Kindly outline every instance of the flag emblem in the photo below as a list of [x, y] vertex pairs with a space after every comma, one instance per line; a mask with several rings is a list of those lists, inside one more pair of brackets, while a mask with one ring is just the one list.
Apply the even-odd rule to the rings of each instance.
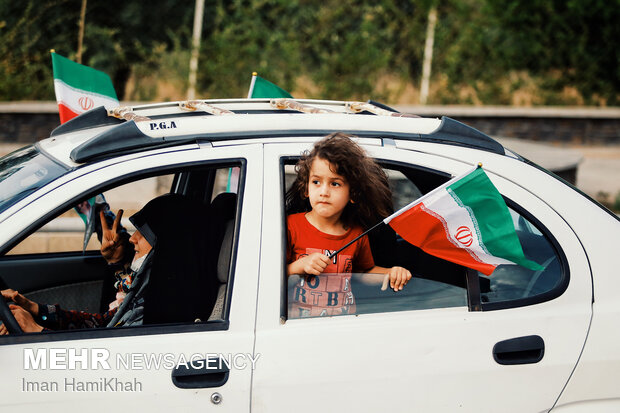
[[455, 235], [456, 240], [464, 246], [467, 247], [471, 246], [473, 242], [473, 238], [472, 233], [470, 228], [466, 226], [460, 226], [457, 230], [457, 231]]
[[80, 97], [78, 101], [80, 106], [83, 110], [83, 111], [87, 111], [93, 108], [94, 106], [94, 102], [90, 97], [85, 96], [81, 97]]

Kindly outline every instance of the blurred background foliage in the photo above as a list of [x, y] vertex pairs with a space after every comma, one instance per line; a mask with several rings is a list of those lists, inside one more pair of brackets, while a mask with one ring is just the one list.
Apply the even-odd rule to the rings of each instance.
[[[620, 0], [380, 0], [206, 0], [199, 66], [198, 95], [205, 98], [245, 97], [253, 70], [298, 97], [341, 99], [377, 99], [392, 103], [418, 103], [428, 12], [434, 4], [438, 10], [429, 104], [568, 105], [618, 105], [620, 92]], [[131, 100], [184, 99], [186, 93], [194, 8], [194, 1], [162, 0], [90, 0], [87, 7], [83, 63], [110, 74], [120, 99]], [[0, 100], [54, 100], [50, 49], [75, 60], [81, 0], [0, 0]]]

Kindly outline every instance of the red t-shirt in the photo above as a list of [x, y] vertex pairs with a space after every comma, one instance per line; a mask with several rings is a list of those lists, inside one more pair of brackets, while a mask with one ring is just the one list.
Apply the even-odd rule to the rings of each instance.
[[[351, 272], [365, 272], [375, 266], [367, 236], [364, 236], [335, 256], [320, 276], [303, 276], [293, 290], [289, 315], [294, 318], [331, 315], [350, 314], [355, 313], [355, 303], [351, 288]], [[287, 265], [306, 255], [317, 252], [328, 255], [344, 246], [362, 233], [362, 228], [358, 227], [350, 228], [344, 235], [332, 235], [320, 231], [307, 221], [304, 212], [287, 216], [288, 232]]]

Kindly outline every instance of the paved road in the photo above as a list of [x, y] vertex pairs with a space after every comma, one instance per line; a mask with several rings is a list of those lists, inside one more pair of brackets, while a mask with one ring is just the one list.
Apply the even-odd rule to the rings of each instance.
[[[579, 157], [576, 181], [576, 186], [581, 190], [600, 202], [602, 202], [612, 208], [620, 202], [620, 145], [564, 145], [558, 146], [548, 145], [556, 151], [571, 152]], [[620, 218], [620, 209], [616, 206], [616, 213]], [[544, 162], [534, 161], [539, 164], [545, 166]], [[558, 159], [550, 161], [555, 163]], [[505, 146], [511, 148], [510, 144]], [[533, 158], [527, 158], [533, 160]]]
[[521, 140], [502, 138], [497, 138], [506, 147], [540, 165], [551, 170], [564, 167], [570, 164], [577, 164], [577, 173], [576, 186], [589, 195], [596, 199], [606, 196], [608, 202], [613, 202], [616, 196], [620, 196], [620, 145], [579, 145], [536, 143]]
[[595, 195], [599, 191], [607, 192], [612, 197], [620, 196], [620, 145], [612, 146], [591, 146], [579, 147], [573, 148], [583, 154], [584, 160], [579, 166], [577, 178], [577, 186], [583, 188], [585, 192]]

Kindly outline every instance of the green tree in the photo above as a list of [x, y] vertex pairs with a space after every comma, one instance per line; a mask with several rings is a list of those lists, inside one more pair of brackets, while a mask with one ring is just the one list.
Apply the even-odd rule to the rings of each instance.
[[[34, 0], [25, 0], [21, 2], [14, 2], [4, 1], [0, 2], [0, 78], [0, 95], [3, 100], [24, 99], [53, 99], [54, 94], [53, 89], [51, 61], [49, 50], [59, 44], [73, 44], [76, 37], [71, 37], [65, 28], [69, 27], [77, 32], [77, 21], [79, 13], [79, 4], [75, 0], [60, 0], [48, 2], [41, 2]], [[70, 9], [72, 4], [78, 4], [75, 10]]]
[[[77, 34], [81, 0], [59, 0], [49, 1], [26, 0], [19, 2], [0, 1], [0, 59], [0, 92], [3, 99], [54, 99], [49, 50], [53, 48], [61, 54], [74, 59], [77, 46]], [[176, 0], [151, 0], [148, 4], [136, 1], [109, 0], [105, 2], [88, 2], [83, 58], [83, 63], [108, 73], [112, 77], [118, 96], [122, 100], [126, 82], [134, 65], [146, 63], [157, 64], [152, 58], [152, 51], [159, 44], [171, 45], [170, 32], [178, 31], [192, 23], [193, 7], [180, 7]]]
[[[620, 36], [620, 1], [588, 0], [539, 0], [535, 1], [515, 0], [468, 0], [464, 1], [449, 1], [441, 18], [449, 18], [456, 16], [461, 23], [459, 33], [451, 34], [440, 40], [440, 45], [445, 51], [439, 64], [450, 80], [450, 86], [456, 88], [466, 83], [481, 92], [486, 89], [489, 95], [486, 100], [502, 94], [498, 82], [507, 78], [510, 71], [525, 71], [541, 79], [540, 89], [559, 92], [566, 86], [575, 86], [585, 98], [587, 103], [596, 104], [596, 97], [603, 97], [610, 105], [618, 104], [618, 92], [620, 88], [620, 52], [617, 46], [617, 40]], [[458, 27], [453, 23], [448, 23], [448, 27]]]
[[[139, 64], [144, 68], [153, 70], [160, 64], [154, 57], [161, 57], [153, 52], [159, 45], [172, 46], [173, 40], [171, 33], [179, 32], [191, 26], [193, 19], [193, 3], [187, 3], [182, 6], [175, 0], [152, 0], [147, 3], [138, 1], [108, 0], [104, 2], [91, 2], [86, 17], [87, 24], [85, 39], [84, 61], [110, 74], [120, 99], [124, 97], [125, 86], [132, 72], [132, 68]], [[189, 47], [189, 40], [184, 46]]]
[[[529, 90], [535, 104], [580, 103], [617, 105], [620, 86], [620, 49], [616, 46], [620, 33], [620, 0], [444, 0], [326, 0], [320, 3], [308, 0], [211, 0], [206, 2], [199, 67], [198, 92], [205, 97], [246, 97], [251, 73], [255, 71], [287, 90], [318, 98], [394, 100], [398, 93], [385, 89], [385, 78], [419, 86], [429, 7], [435, 3], [438, 9], [438, 21], [435, 36], [431, 101], [449, 103], [512, 104], [515, 91]], [[174, 79], [180, 89], [184, 87], [195, 3], [172, 0], [153, 0], [147, 3], [136, 0], [88, 2], [83, 62], [111, 75], [119, 97], [123, 98], [128, 79], [132, 77], [134, 88], [131, 98], [150, 99], [159, 94], [156, 89], [161, 79]], [[81, 0], [17, 1], [0, 0], [0, 99], [54, 99], [49, 49], [53, 48], [69, 58], [75, 58]], [[578, 90], [579, 99], [566, 98], [565, 90]]]
[[263, 77], [288, 90], [292, 90], [300, 67], [299, 41], [296, 24], [297, 1], [271, 0], [221, 0], [206, 5], [205, 20], [200, 61], [199, 86], [210, 97], [246, 97], [252, 72], [256, 71]]

